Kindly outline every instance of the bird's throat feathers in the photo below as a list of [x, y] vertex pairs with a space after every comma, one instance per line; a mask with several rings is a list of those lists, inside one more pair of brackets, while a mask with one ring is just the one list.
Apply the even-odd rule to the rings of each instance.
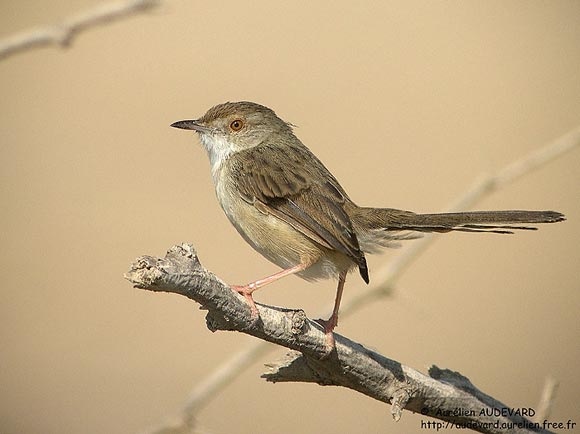
[[213, 135], [213, 134], [202, 133], [200, 136], [200, 140], [208, 155], [210, 161], [212, 177], [215, 183], [218, 172], [221, 165], [232, 153], [236, 152], [235, 145], [226, 139], [227, 138], [218, 134]]

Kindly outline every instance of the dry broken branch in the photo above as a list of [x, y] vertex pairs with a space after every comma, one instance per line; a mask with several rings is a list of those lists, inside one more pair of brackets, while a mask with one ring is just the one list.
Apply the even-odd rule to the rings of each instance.
[[76, 36], [83, 31], [89, 28], [118, 20], [129, 16], [148, 11], [159, 4], [159, 0], [130, 0], [104, 4], [88, 11], [65, 20], [61, 24], [37, 28], [18, 34], [0, 41], [0, 60], [22, 51], [52, 45], [62, 48], [69, 47]]
[[368, 349], [360, 344], [340, 335], [336, 334], [336, 352], [324, 359], [326, 344], [324, 331], [318, 323], [307, 318], [303, 311], [259, 305], [260, 320], [256, 325], [244, 299], [213, 274], [202, 267], [192, 246], [188, 244], [171, 247], [164, 259], [145, 256], [139, 257], [125, 276], [136, 287], [148, 290], [181, 294], [201, 304], [208, 312], [206, 318], [207, 326], [211, 331], [224, 330], [241, 332], [292, 350], [285, 360], [270, 367], [270, 371], [263, 376], [270, 381], [297, 381], [346, 387], [391, 405], [391, 413], [397, 421], [404, 409], [441, 420], [449, 427], [455, 426], [468, 427], [476, 431], [486, 433], [502, 433], [508, 431], [514, 433], [550, 432], [541, 429], [541, 426], [516, 413], [504, 413], [509, 407], [480, 391], [466, 378], [455, 372], [432, 367], [428, 376]]

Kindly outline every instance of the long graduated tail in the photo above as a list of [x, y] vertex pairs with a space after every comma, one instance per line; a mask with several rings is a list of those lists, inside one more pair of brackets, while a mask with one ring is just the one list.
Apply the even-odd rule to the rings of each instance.
[[532, 211], [520, 210], [463, 212], [434, 214], [418, 214], [408, 211], [386, 208], [372, 208], [358, 207], [354, 214], [355, 226], [364, 231], [403, 231], [436, 232], [462, 231], [467, 232], [490, 232], [504, 234], [511, 234], [515, 230], [536, 230], [537, 228], [529, 225], [544, 223], [553, 223], [565, 220], [565, 216], [559, 212], [551, 211]]

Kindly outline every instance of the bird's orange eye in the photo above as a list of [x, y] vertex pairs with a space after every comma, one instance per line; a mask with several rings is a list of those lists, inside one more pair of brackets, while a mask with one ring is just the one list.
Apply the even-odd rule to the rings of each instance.
[[230, 128], [234, 131], [239, 131], [243, 127], [243, 123], [242, 120], [238, 119], [235, 120], [230, 123]]

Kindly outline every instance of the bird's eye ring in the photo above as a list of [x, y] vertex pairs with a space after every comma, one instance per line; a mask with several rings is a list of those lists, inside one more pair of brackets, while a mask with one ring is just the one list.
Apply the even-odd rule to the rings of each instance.
[[238, 119], [235, 120], [230, 123], [230, 128], [234, 131], [239, 131], [243, 127], [243, 123], [242, 120]]

